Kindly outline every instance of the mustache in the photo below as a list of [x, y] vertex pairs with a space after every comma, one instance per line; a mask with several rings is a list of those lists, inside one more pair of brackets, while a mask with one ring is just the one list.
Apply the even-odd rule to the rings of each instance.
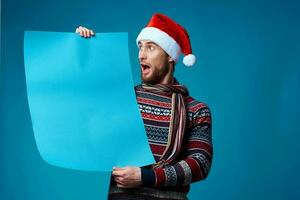
[[144, 62], [140, 62], [141, 67], [142, 66], [146, 66], [151, 67], [151, 64]]

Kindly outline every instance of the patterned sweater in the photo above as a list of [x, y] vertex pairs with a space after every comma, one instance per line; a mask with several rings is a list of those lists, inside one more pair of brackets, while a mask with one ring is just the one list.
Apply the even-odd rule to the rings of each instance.
[[[186, 192], [188, 192], [190, 183], [205, 179], [209, 172], [212, 160], [212, 155], [213, 151], [212, 147], [211, 128], [211, 116], [209, 108], [203, 103], [197, 101], [189, 96], [186, 99], [188, 118], [184, 141], [182, 148], [181, 154], [175, 163], [152, 170], [153, 169], [142, 168], [142, 181], [144, 186], [167, 187], [164, 189]], [[140, 111], [142, 116], [151, 150], [156, 161], [158, 161], [165, 149], [167, 144], [169, 127], [171, 114], [171, 96], [163, 96], [145, 91], [141, 86], [136, 86], [135, 89]]]
[[[142, 167], [142, 186], [152, 188], [159, 188], [159, 190], [170, 191], [174, 191], [182, 193], [188, 193], [190, 183], [205, 179], [209, 172], [211, 166], [213, 150], [212, 146], [211, 127], [211, 116], [209, 108], [203, 103], [197, 101], [189, 96], [185, 98], [188, 113], [187, 125], [181, 152], [176, 161], [166, 166], [153, 169], [149, 166]], [[139, 84], [135, 89], [137, 100], [141, 114], [144, 123], [147, 136], [150, 147], [156, 162], [158, 162], [166, 147], [168, 140], [169, 127], [171, 115], [171, 96], [165, 96], [145, 91]]]

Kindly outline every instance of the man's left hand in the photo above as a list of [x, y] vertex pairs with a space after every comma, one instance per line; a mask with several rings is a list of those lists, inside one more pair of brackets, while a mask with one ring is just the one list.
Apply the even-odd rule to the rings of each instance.
[[137, 167], [125, 166], [127, 167], [113, 167], [113, 171], [112, 174], [116, 182], [118, 187], [127, 188], [132, 188], [141, 186], [141, 168]]

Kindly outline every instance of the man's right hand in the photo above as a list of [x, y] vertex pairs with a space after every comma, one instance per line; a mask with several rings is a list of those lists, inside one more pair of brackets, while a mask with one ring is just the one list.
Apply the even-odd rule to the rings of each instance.
[[82, 37], [89, 38], [92, 36], [95, 36], [95, 32], [94, 34], [93, 30], [89, 29], [85, 27], [79, 26], [78, 29], [77, 27], [75, 32], [81, 35]]

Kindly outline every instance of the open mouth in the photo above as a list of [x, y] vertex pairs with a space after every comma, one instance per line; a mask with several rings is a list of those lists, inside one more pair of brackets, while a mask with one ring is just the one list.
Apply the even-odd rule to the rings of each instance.
[[150, 71], [150, 66], [146, 64], [141, 64], [142, 73], [145, 74], [149, 73]]

